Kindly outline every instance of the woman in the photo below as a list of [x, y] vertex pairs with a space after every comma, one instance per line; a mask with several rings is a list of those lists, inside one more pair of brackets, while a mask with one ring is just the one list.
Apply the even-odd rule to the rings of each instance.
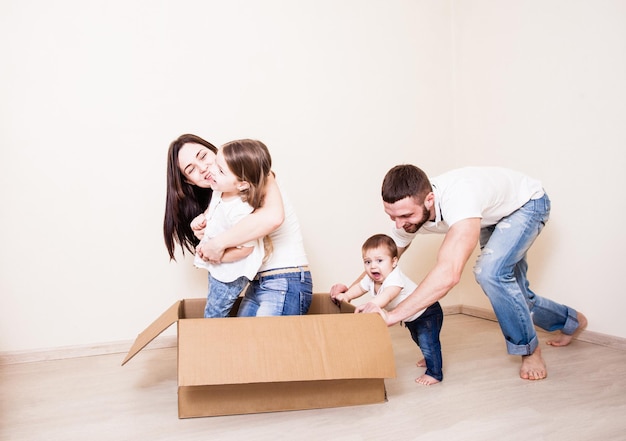
[[[299, 315], [308, 312], [312, 297], [312, 280], [297, 217], [289, 201], [282, 194], [276, 181], [272, 175], [266, 185], [265, 199], [262, 206], [240, 221], [230, 229], [207, 241], [196, 251], [202, 258], [213, 263], [219, 263], [225, 250], [268, 235], [271, 239], [273, 250], [246, 291], [238, 312], [239, 316]], [[209, 168], [214, 163], [217, 150], [215, 146], [195, 135], [187, 134], [179, 137], [171, 143], [168, 151], [166, 204], [164, 220], [164, 239], [171, 259], [175, 260], [174, 254], [176, 243], [180, 246], [184, 255], [185, 249], [193, 254], [206, 225], [201, 223], [195, 232], [189, 225], [196, 216], [205, 211], [212, 196]]]

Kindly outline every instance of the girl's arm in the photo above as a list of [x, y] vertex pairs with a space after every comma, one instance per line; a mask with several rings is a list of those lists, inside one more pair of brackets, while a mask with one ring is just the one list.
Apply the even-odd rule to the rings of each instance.
[[228, 230], [210, 239], [203, 243], [200, 251], [203, 259], [216, 263], [221, 262], [225, 249], [236, 247], [253, 240], [266, 236], [280, 227], [284, 220], [284, 208], [281, 194], [273, 174], [271, 174], [266, 185], [266, 192], [263, 205], [252, 213], [246, 216], [240, 221]]

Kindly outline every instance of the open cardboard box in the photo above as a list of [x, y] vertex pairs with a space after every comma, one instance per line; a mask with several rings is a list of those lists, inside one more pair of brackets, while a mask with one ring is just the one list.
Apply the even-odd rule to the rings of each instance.
[[[177, 322], [178, 330], [178, 400], [179, 418], [240, 414], [335, 407], [378, 403], [386, 401], [385, 378], [395, 378], [396, 374], [390, 332], [379, 314], [353, 314], [354, 307], [349, 304], [334, 305], [328, 294], [314, 294], [309, 313], [305, 316], [202, 318], [206, 299], [186, 299], [176, 302], [138, 336], [122, 363], [126, 363], [168, 327]], [[233, 316], [238, 306], [238, 301], [233, 310]]]

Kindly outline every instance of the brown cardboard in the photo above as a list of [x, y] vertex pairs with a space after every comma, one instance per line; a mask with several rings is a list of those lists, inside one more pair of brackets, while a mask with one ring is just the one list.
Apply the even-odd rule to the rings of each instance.
[[239, 414], [371, 404], [386, 401], [384, 378], [395, 378], [395, 366], [389, 330], [378, 314], [353, 314], [354, 306], [343, 303], [340, 308], [332, 302], [328, 294], [314, 294], [309, 314], [298, 316], [203, 319], [205, 299], [187, 299], [176, 302], [137, 337], [122, 364], [126, 363], [159, 334], [176, 322], [178, 329], [178, 378], [179, 418]]

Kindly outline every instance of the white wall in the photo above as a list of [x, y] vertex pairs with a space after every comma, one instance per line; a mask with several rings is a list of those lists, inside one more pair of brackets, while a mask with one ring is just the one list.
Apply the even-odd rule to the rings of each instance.
[[[553, 200], [553, 217], [530, 257], [533, 287], [588, 313], [591, 330], [626, 337], [626, 327], [616, 316], [623, 303], [616, 274], [625, 235], [611, 224], [624, 213], [624, 201], [608, 185], [623, 187], [623, 164], [617, 148], [624, 145], [624, 32], [619, 25], [626, 17], [622, 2], [528, 2], [515, 6], [483, 1], [466, 2], [325, 0], [167, 1], [3, 1], [0, 7], [0, 52], [3, 62], [0, 86], [0, 207], [0, 352], [130, 340], [177, 298], [205, 296], [206, 275], [184, 259], [169, 263], [161, 232], [165, 190], [165, 156], [169, 142], [182, 133], [193, 132], [218, 144], [243, 136], [261, 139], [270, 147], [279, 177], [287, 187], [299, 213], [317, 291], [324, 292], [336, 281], [351, 282], [361, 270], [360, 245], [368, 235], [389, 230], [379, 197], [382, 177], [391, 166], [405, 162], [417, 163], [432, 175], [464, 163], [499, 163], [520, 168], [544, 180]], [[421, 237], [403, 258], [402, 267], [418, 280], [432, 262], [440, 237]], [[443, 303], [485, 305], [469, 267], [464, 281]]]
[[415, 146], [428, 145], [443, 151], [451, 146], [451, 55], [450, 10], [447, 2], [314, 0], [212, 1], [4, 1], [0, 7], [0, 49], [3, 65], [0, 86], [1, 199], [0, 298], [0, 352], [130, 340], [178, 298], [206, 296], [206, 273], [193, 269], [190, 259], [169, 263], [161, 232], [165, 192], [165, 161], [168, 144], [181, 133], [193, 132], [218, 144], [237, 138], [252, 137], [263, 140], [270, 148], [278, 175], [295, 203], [305, 235], [316, 291], [327, 291], [334, 282], [350, 283], [362, 270], [360, 245], [370, 234], [389, 231], [378, 191], [385, 172], [398, 162], [415, 161]]
[[[531, 290], [581, 310], [589, 317], [589, 330], [626, 338], [626, 326], [621, 314], [626, 304], [623, 287], [620, 281], [626, 237], [620, 221], [626, 215], [626, 198], [622, 193], [626, 185], [626, 123], [626, 2], [619, 0], [564, 0], [508, 2], [493, 0], [454, 1], [455, 92], [455, 152], [461, 164], [503, 165], [522, 170], [542, 180], [552, 202], [552, 217], [528, 255]], [[463, 285], [463, 304], [488, 307], [487, 299], [475, 283]]]

